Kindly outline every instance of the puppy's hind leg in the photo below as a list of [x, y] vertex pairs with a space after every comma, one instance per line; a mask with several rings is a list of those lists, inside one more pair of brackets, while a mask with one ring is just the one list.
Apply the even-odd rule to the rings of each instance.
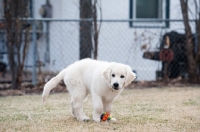
[[80, 88], [76, 88], [76, 90], [74, 90], [74, 94], [72, 96], [71, 105], [72, 111], [72, 115], [78, 119], [78, 120], [83, 121], [89, 121], [89, 117], [87, 117], [83, 111], [83, 102], [86, 97], [87, 96], [86, 91], [80, 90]]
[[72, 99], [70, 105], [71, 103], [71, 113], [74, 118], [76, 118], [76, 113], [73, 105], [73, 101]]
[[[76, 115], [76, 114], [73, 103], [73, 101], [72, 99], [70, 105], [71, 103], [71, 113], [74, 118], [78, 117]], [[85, 102], [87, 101], [87, 95], [86, 98], [82, 101]]]

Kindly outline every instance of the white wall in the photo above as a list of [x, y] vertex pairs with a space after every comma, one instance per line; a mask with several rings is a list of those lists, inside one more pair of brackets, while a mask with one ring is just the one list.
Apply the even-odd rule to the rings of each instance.
[[[174, 29], [180, 32], [184, 32], [183, 24], [179, 23], [170, 25], [170, 28], [166, 29], [138, 29], [129, 27], [129, 23], [127, 22], [120, 23], [120, 22], [115, 23], [103, 22], [101, 28], [99, 39], [99, 48], [98, 59], [102, 60], [119, 62], [127, 64], [131, 66], [133, 70], [136, 70], [138, 75], [138, 80], [155, 80], [155, 71], [161, 69], [161, 64], [160, 62], [143, 59], [142, 56], [144, 51], [140, 49], [143, 44], [147, 44], [151, 45], [150, 50], [155, 50], [157, 44], [158, 46], [160, 36], [167, 31], [170, 31]], [[52, 71], [59, 71], [68, 65], [75, 61], [79, 59], [79, 26], [77, 22], [51, 22], [50, 33], [50, 42], [51, 64], [46, 67], [48, 69]], [[102, 19], [111, 20], [122, 20], [129, 19], [129, 0], [101, 0], [102, 8]], [[53, 18], [70, 19], [79, 19], [79, 0], [51, 0], [53, 7]], [[170, 0], [170, 19], [182, 19], [179, 0]], [[42, 0], [38, 2], [37, 0], [35, 13], [37, 14], [40, 7], [44, 2], [46, 0]], [[40, 17], [38, 14], [34, 16]], [[150, 42], [148, 38], [151, 38]]]
[[[99, 48], [98, 59], [103, 60], [110, 61], [114, 61], [124, 63], [130, 65], [133, 69], [137, 71], [139, 81], [140, 80], [155, 80], [155, 71], [161, 68], [160, 62], [153, 61], [142, 58], [144, 50], [141, 50], [141, 46], [145, 44], [151, 45], [150, 50], [154, 51], [157, 44], [158, 46], [160, 35], [168, 31], [175, 30], [184, 33], [184, 28], [183, 23], [171, 23], [170, 28], [166, 29], [148, 29], [130, 28], [128, 22], [119, 22], [115, 23], [103, 22], [101, 28], [99, 39]], [[51, 60], [50, 64], [47, 64], [44, 70], [51, 71], [59, 71], [64, 68], [68, 65], [79, 59], [79, 22], [50, 22], [50, 55]], [[124, 20], [129, 19], [129, 0], [101, 0], [102, 10], [102, 19], [105, 20]], [[64, 19], [79, 19], [79, 0], [50, 0], [53, 7], [53, 18]], [[182, 15], [179, 0], [170, 0], [170, 19], [182, 19]], [[45, 55], [46, 44], [45, 40], [46, 36], [45, 35], [37, 41], [38, 51], [38, 55], [40, 60], [44, 61]], [[36, 0], [35, 3], [34, 18], [41, 18], [39, 11], [41, 5], [45, 4], [46, 0]], [[33, 63], [32, 43], [30, 43], [30, 47], [28, 51], [29, 55], [28, 59], [26, 61], [27, 66]], [[195, 18], [194, 14], [195, 10], [193, 1], [189, 1], [190, 9], [190, 19]], [[3, 12], [2, 4], [3, 0], [0, 0], [0, 18], [2, 18], [2, 10]], [[191, 30], [194, 32], [194, 23]], [[100, 12], [98, 12], [98, 16], [100, 20]], [[152, 38], [149, 42], [148, 38]], [[46, 31], [44, 26], [44, 32]]]

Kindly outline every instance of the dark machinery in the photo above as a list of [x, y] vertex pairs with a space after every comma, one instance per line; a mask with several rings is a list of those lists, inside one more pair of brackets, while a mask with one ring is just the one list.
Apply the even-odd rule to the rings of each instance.
[[[170, 31], [172, 32], [165, 33], [162, 38], [161, 41], [159, 49], [159, 51], [152, 52], [148, 52], [148, 51], [143, 54], [143, 58], [159, 61], [162, 61], [162, 68], [160, 72], [157, 72], [157, 77], [161, 77], [162, 79], [166, 74], [167, 76], [167, 77], [171, 79], [176, 78], [180, 76], [185, 77], [187, 74], [187, 61], [186, 46], [185, 48], [186, 42], [186, 38], [185, 34], [181, 34], [174, 31]], [[192, 40], [193, 42], [194, 45], [194, 38], [195, 40], [194, 36]]]

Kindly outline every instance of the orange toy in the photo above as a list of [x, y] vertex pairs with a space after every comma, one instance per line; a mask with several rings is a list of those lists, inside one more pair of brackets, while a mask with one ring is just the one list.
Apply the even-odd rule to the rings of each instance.
[[101, 121], [104, 121], [108, 120], [109, 121], [112, 117], [111, 118], [110, 113], [108, 113], [104, 112], [100, 117]]

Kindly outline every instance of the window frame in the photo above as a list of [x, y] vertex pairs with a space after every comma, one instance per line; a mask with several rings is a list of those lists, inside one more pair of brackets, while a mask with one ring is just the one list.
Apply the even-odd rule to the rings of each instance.
[[[162, 7], [158, 7], [163, 9], [161, 9], [162, 11], [162, 18], [136, 18], [136, 0], [130, 0], [129, 5], [130, 6], [129, 13], [129, 20], [130, 18], [129, 26], [135, 28], [145, 28], [143, 27], [148, 28], [169, 28], [170, 24], [169, 26], [169, 22], [168, 19], [169, 21], [170, 7], [170, 0], [162, 0]], [[134, 21], [131, 21], [132, 20]], [[153, 22], [155, 23], [152, 23]]]

